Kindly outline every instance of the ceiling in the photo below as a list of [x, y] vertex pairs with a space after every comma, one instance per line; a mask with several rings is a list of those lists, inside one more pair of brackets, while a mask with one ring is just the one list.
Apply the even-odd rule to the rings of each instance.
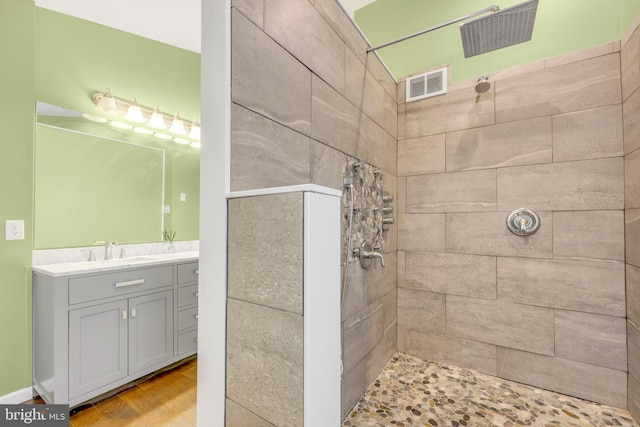
[[[115, 0], [103, 1], [71, 0], [34, 0], [37, 6], [97, 23], [198, 53], [202, 52], [200, 39], [201, 25], [200, 15], [201, 11], [201, 0]], [[345, 10], [352, 17], [355, 10], [376, 0], [339, 0]]]

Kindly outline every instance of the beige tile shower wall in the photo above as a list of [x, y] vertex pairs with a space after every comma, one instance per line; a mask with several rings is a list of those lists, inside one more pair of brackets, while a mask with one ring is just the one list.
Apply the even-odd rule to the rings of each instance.
[[[628, 237], [640, 236], [640, 175], [640, 150], [624, 156], [626, 146], [640, 148], [640, 141], [628, 141], [627, 134], [639, 135], [636, 114], [633, 123], [622, 122], [630, 114], [622, 103], [622, 93], [628, 92], [632, 110], [638, 109], [628, 83], [621, 84], [620, 53], [613, 43], [490, 75], [491, 90], [476, 95], [472, 82], [460, 83], [446, 95], [399, 105], [398, 176], [399, 204], [398, 267], [398, 348], [411, 354], [469, 368], [536, 386], [623, 407], [627, 405], [627, 364], [633, 370], [636, 363], [627, 354], [627, 312], [639, 314], [640, 306], [628, 309], [628, 303], [640, 301], [640, 287], [625, 287], [625, 200], [626, 207], [627, 263], [634, 257], [639, 263], [627, 266], [627, 276], [640, 278], [640, 243], [630, 249]], [[504, 224], [509, 211], [529, 207], [541, 216], [541, 229], [530, 237], [514, 236]], [[640, 341], [631, 347], [638, 334], [629, 337], [630, 349], [640, 348]]]
[[622, 47], [621, 55], [623, 108], [623, 124], [625, 163], [625, 212], [626, 266], [627, 281], [626, 294], [627, 324], [626, 322], [628, 344], [627, 348], [628, 370], [628, 406], [629, 410], [636, 420], [640, 420], [640, 281], [640, 214], [640, 29], [636, 29]]
[[[232, 0], [232, 17], [231, 191], [312, 183], [342, 190], [347, 155], [382, 169], [384, 186], [394, 197], [393, 208], [397, 212], [397, 175], [398, 99], [396, 83], [375, 55], [365, 53], [368, 45], [336, 0]], [[385, 237], [385, 269], [378, 265], [365, 272], [356, 264], [349, 266], [342, 318], [343, 323], [344, 373], [342, 381], [342, 410], [345, 415], [358, 400], [396, 350], [396, 276], [397, 225], [393, 225]], [[275, 296], [265, 292], [248, 300], [254, 304], [278, 304], [288, 306], [297, 300], [297, 295]], [[250, 273], [236, 271], [247, 280], [255, 280]], [[240, 299], [247, 290], [240, 287], [234, 291]], [[244, 409], [256, 414], [252, 408], [242, 404]]]

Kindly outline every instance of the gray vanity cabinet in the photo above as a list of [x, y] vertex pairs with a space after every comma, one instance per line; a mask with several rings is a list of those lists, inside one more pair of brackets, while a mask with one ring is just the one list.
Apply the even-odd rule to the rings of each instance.
[[197, 349], [198, 290], [198, 262], [178, 265], [178, 272], [177, 281], [178, 285], [177, 298], [177, 354], [185, 357], [195, 353]]
[[[74, 406], [178, 361], [197, 351], [197, 346], [189, 342], [188, 351], [178, 351], [181, 333], [190, 333], [194, 343], [198, 325], [193, 319], [182, 320], [183, 307], [178, 307], [180, 270], [197, 270], [198, 262], [175, 262], [139, 268], [124, 267], [118, 270], [53, 277], [33, 272], [33, 334], [34, 340], [33, 381], [35, 390], [48, 403]], [[197, 315], [197, 305], [189, 304], [184, 308], [195, 311], [192, 315]], [[188, 281], [187, 286], [193, 286], [194, 282]], [[180, 331], [182, 325], [190, 325]]]

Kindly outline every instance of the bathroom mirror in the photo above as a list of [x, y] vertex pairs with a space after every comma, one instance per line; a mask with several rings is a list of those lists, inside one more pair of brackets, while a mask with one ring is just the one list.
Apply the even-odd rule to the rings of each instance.
[[80, 113], [38, 101], [35, 152], [34, 248], [42, 249], [89, 246], [96, 240], [115, 241], [121, 244], [146, 243], [162, 241], [164, 229], [175, 231], [175, 241], [198, 240], [199, 190], [199, 149], [169, 141], [162, 141], [151, 135], [143, 135], [113, 127], [108, 122], [100, 123], [88, 119]]

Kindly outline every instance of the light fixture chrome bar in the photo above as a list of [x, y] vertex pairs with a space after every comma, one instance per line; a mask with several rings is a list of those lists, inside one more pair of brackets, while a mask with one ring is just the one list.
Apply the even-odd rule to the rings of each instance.
[[420, 35], [445, 27], [449, 25], [475, 17], [489, 12], [494, 13], [499, 11], [500, 7], [497, 5], [493, 5], [486, 8], [472, 13], [447, 22], [442, 24], [437, 25], [414, 33], [382, 44], [377, 46], [368, 48], [367, 53], [395, 44]]

